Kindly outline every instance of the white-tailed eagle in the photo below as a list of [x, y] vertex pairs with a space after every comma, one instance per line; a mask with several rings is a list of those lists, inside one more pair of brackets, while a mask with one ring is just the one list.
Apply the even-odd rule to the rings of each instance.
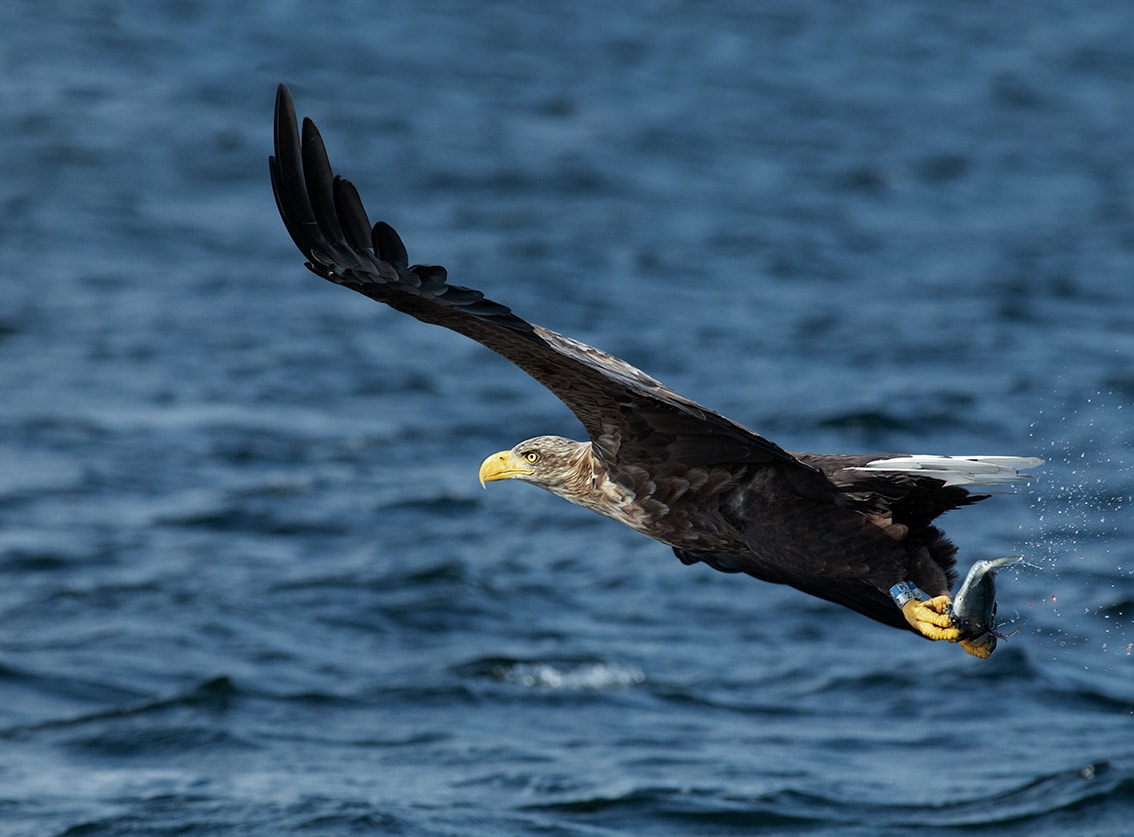
[[555, 394], [580, 420], [588, 441], [545, 436], [528, 439], [483, 461], [480, 481], [514, 479], [533, 484], [628, 526], [672, 548], [680, 560], [789, 586], [930, 639], [958, 642], [973, 655], [987, 657], [995, 645], [995, 624], [990, 611], [983, 620], [955, 620], [950, 593], [955, 580], [955, 547], [933, 523], [942, 513], [986, 498], [966, 487], [1010, 482], [1040, 459], [1004, 456], [820, 455], [787, 451], [749, 429], [687, 399], [619, 358], [524, 320], [476, 290], [449, 283], [443, 266], [410, 264], [400, 236], [384, 221], [371, 225], [354, 185], [332, 172], [320, 133], [308, 118], [299, 130], [289, 90], [280, 84], [275, 110], [275, 154], [270, 159], [271, 182], [283, 222], [313, 273], [419, 319], [462, 333], [506, 358]]

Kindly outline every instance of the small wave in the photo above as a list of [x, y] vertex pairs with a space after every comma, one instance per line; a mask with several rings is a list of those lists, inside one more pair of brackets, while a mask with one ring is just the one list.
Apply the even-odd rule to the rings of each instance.
[[115, 725], [67, 738], [62, 742], [69, 752], [77, 756], [117, 759], [126, 758], [149, 758], [183, 756], [189, 751], [216, 752], [256, 751], [261, 746], [247, 737], [203, 723], [174, 723], [153, 725]]
[[432, 514], [437, 513], [455, 514], [475, 511], [481, 506], [478, 498], [448, 494], [437, 494], [439, 495], [405, 499], [379, 504], [377, 510], [383, 512], [409, 512], [414, 511]]
[[806, 828], [839, 822], [831, 813], [829, 802], [792, 791], [749, 797], [726, 793], [714, 788], [648, 786], [628, 788], [623, 793], [605, 793], [534, 804], [525, 807], [530, 811], [552, 812], [609, 826], [634, 826], [635, 830], [650, 822], [654, 827], [670, 831], [677, 825], [681, 833], [730, 832], [759, 833], [772, 828]]
[[752, 832], [773, 828], [802, 829], [852, 835], [903, 834], [919, 830], [936, 834], [938, 829], [1001, 828], [1032, 824], [1044, 829], [1054, 823], [1064, 823], [1063, 833], [1118, 833], [1130, 814], [1134, 776], [1104, 760], [1048, 775], [1037, 776], [1015, 788], [975, 799], [926, 807], [849, 798], [792, 787], [771, 788], [747, 794], [716, 787], [630, 786], [619, 791], [608, 788], [590, 795], [571, 795], [527, 805], [525, 810], [555, 813], [606, 825], [633, 822], [638, 829], [648, 822], [669, 828], [680, 822], [683, 833], [705, 833], [741, 829]]
[[553, 690], [582, 691], [592, 691], [632, 687], [645, 681], [645, 674], [641, 669], [606, 663], [591, 663], [564, 669], [545, 663], [517, 664], [501, 669], [498, 674], [501, 680], [531, 688]]
[[[11, 726], [0, 730], [0, 739], [19, 736], [42, 730], [76, 728], [95, 723], [150, 715], [184, 707], [209, 710], [214, 712], [225, 711], [240, 692], [228, 676], [220, 676], [199, 684], [185, 691], [167, 697], [153, 698], [74, 716], [61, 717]], [[13, 670], [0, 667], [0, 678], [11, 677]], [[27, 674], [20, 673], [21, 679], [27, 679]]]
[[[937, 823], [956, 827], [1000, 825], [1042, 820], [1046, 824], [1065, 816], [1069, 823], [1090, 821], [1092, 814], [1097, 816], [1092, 825], [1098, 826], [1104, 818], [1110, 819], [1113, 813], [1116, 826], [1121, 812], [1111, 806], [1118, 805], [1128, 818], [1134, 793], [1134, 773], [1106, 760], [1101, 760], [1054, 773], [1038, 776], [1010, 790], [985, 798], [943, 807], [938, 813]], [[1071, 827], [1069, 833], [1079, 830]]]
[[913, 425], [907, 420], [893, 413], [878, 410], [866, 409], [860, 409], [830, 414], [818, 420], [817, 426], [826, 429], [846, 429], [865, 432], [910, 430]]
[[462, 673], [535, 690], [576, 692], [599, 691], [629, 688], [642, 684], [646, 679], [645, 672], [639, 667], [610, 662], [590, 661], [553, 663], [549, 662], [490, 659], [477, 661], [461, 667]]
[[293, 517], [286, 517], [274, 511], [256, 510], [220, 505], [213, 507], [160, 515], [156, 521], [162, 525], [222, 532], [245, 532], [286, 536], [315, 535], [336, 535], [345, 531], [341, 524], [320, 519], [299, 520]]

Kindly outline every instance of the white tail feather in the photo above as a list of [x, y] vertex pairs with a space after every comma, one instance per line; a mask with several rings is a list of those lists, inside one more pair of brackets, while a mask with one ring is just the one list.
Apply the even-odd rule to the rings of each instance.
[[1031, 477], [1021, 469], [1043, 465], [1043, 459], [1032, 457], [997, 456], [958, 456], [914, 455], [872, 461], [863, 466], [851, 470], [870, 471], [910, 472], [940, 480], [947, 485], [994, 485]]

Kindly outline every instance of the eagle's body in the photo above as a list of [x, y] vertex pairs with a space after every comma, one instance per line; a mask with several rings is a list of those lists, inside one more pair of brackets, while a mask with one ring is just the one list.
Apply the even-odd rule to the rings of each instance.
[[282, 84], [277, 97], [274, 157], [270, 159], [273, 188], [284, 223], [314, 273], [420, 319], [460, 332], [507, 358], [558, 396], [580, 420], [590, 441], [538, 436], [484, 460], [481, 482], [509, 478], [530, 482], [669, 545], [685, 563], [704, 562], [721, 571], [744, 573], [844, 605], [888, 625], [914, 630], [932, 639], [958, 640], [973, 654], [988, 656], [956, 628], [947, 611], [957, 549], [932, 522], [944, 512], [980, 500], [963, 486], [1006, 482], [1040, 460], [1009, 457], [868, 456], [795, 454], [675, 392], [618, 358], [526, 321], [472, 289], [447, 283], [444, 267], [409, 264], [404, 246], [394, 229], [381, 222], [371, 227], [354, 186], [331, 171], [321, 137], [310, 119], [299, 133], [290, 96]]

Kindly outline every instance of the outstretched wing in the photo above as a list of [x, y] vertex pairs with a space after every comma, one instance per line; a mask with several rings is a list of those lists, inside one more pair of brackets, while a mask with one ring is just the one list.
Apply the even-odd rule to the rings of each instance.
[[579, 418], [599, 453], [615, 466], [673, 460], [690, 465], [775, 462], [792, 463], [802, 474], [817, 475], [819, 470], [800, 462], [772, 442], [674, 392], [626, 362], [597, 349], [525, 321], [476, 290], [448, 283], [445, 268], [431, 265], [409, 265], [406, 249], [394, 229], [382, 221], [372, 227], [356, 190], [350, 182], [332, 172], [321, 136], [311, 119], [304, 119], [300, 134], [289, 90], [281, 84], [277, 93], [275, 117], [275, 155], [269, 159], [274, 195], [285, 226], [313, 272], [423, 321], [440, 325], [472, 338], [511, 361], [554, 393]]

